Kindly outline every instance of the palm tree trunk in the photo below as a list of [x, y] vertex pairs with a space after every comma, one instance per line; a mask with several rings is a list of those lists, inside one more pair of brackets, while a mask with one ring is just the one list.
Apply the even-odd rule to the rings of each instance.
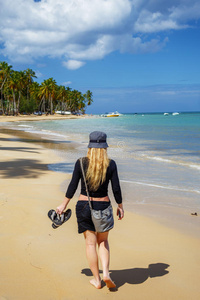
[[2, 83], [1, 88], [1, 100], [2, 112], [4, 115], [4, 109], [3, 96], [3, 87], [6, 81], [7, 77], [6, 75]]
[[12, 107], [10, 99], [8, 97], [9, 104], [8, 109], [7, 113], [8, 111], [8, 115], [12, 115], [11, 114]]
[[4, 116], [4, 108], [3, 97], [3, 93], [1, 88], [1, 101], [2, 113]]
[[13, 117], [15, 115], [16, 111], [16, 107], [15, 94], [14, 89], [13, 92]]
[[19, 94], [17, 106], [17, 116], [19, 113], [19, 108], [21, 96], [21, 91], [19, 91]]
[[45, 95], [43, 98], [43, 104], [44, 112], [45, 114], [45, 109], [46, 111], [45, 106]]
[[30, 96], [29, 93], [30, 95], [29, 90], [29, 85], [27, 85], [27, 102], [28, 104], [30, 100]]
[[49, 97], [50, 99], [50, 113], [52, 116], [52, 98], [51, 93]]

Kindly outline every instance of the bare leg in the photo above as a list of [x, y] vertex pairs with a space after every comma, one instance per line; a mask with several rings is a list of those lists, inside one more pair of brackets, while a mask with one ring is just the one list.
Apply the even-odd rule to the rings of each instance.
[[101, 287], [101, 279], [99, 275], [99, 271], [98, 258], [96, 247], [97, 243], [97, 237], [95, 232], [87, 230], [87, 231], [84, 232], [84, 235], [86, 243], [86, 254], [89, 264], [89, 266], [92, 272], [94, 277], [90, 282], [95, 288], [100, 289]]
[[106, 284], [108, 288], [114, 288], [116, 287], [115, 283], [111, 280], [109, 273], [109, 269], [110, 255], [108, 239], [108, 232], [105, 232], [101, 233], [97, 233], [97, 241], [99, 248], [99, 258], [100, 256], [101, 263], [103, 270], [103, 279]]

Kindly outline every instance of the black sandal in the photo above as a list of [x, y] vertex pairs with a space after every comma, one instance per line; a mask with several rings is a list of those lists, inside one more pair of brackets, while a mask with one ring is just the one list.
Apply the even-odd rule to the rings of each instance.
[[64, 223], [70, 218], [72, 213], [71, 209], [69, 209], [60, 215], [56, 213], [56, 211], [52, 209], [48, 212], [48, 216], [51, 220], [53, 223], [52, 222], [52, 227], [55, 229], [62, 225]]

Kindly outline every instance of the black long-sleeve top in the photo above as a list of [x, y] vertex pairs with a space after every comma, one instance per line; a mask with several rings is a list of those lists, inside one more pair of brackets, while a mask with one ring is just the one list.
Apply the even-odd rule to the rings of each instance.
[[[110, 180], [111, 184], [113, 193], [115, 200], [118, 204], [122, 203], [122, 197], [120, 185], [118, 175], [117, 168], [116, 164], [114, 160], [110, 160], [109, 166], [108, 166], [105, 180], [99, 187], [96, 191], [91, 191], [88, 186], [89, 193], [90, 197], [99, 198], [108, 196], [108, 186]], [[81, 194], [87, 196], [86, 188], [85, 185], [82, 173], [80, 164], [80, 160], [78, 159], [75, 164], [75, 165], [71, 181], [69, 185], [66, 193], [66, 197], [70, 199], [74, 196], [75, 193], [78, 186], [79, 181], [81, 178]], [[84, 171], [86, 172], [88, 165], [88, 160], [89, 159], [85, 158], [83, 159], [83, 163]]]

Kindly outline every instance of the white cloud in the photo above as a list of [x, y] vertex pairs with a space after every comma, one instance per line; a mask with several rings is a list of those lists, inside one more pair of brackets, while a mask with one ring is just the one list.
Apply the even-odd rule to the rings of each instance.
[[70, 81], [65, 81], [67, 82], [63, 82], [62, 85], [67, 86], [71, 85], [73, 83]]
[[182, 25], [178, 24], [176, 19], [173, 19], [169, 17], [167, 18], [165, 17], [159, 12], [152, 13], [148, 11], [144, 10], [145, 11], [142, 11], [139, 17], [135, 23], [135, 24], [134, 28], [136, 32], [150, 33], [159, 32], [171, 29], [175, 30], [180, 29], [187, 27], [186, 25]]
[[[59, 0], [43, 0], [36, 2], [33, 0], [15, 0], [15, 6], [12, 0], [0, 0], [0, 40], [1, 44], [0, 53], [7, 57], [13, 61], [27, 61], [32, 62], [38, 58], [43, 56], [58, 57], [64, 61], [63, 65], [70, 69], [77, 69], [84, 65], [83, 61], [101, 59], [113, 51], [136, 53], [153, 52], [158, 51], [165, 46], [167, 39], [163, 41], [158, 38], [152, 39], [151, 34], [169, 30], [178, 30], [188, 27], [189, 21], [194, 21], [200, 18], [200, 0], [171, 0], [165, 1], [143, 0]], [[149, 35], [148, 39], [145, 38]]]
[[81, 67], [86, 63], [81, 61], [75, 60], [69, 60], [65, 62], [63, 62], [63, 65], [67, 68], [71, 70], [75, 70]]

